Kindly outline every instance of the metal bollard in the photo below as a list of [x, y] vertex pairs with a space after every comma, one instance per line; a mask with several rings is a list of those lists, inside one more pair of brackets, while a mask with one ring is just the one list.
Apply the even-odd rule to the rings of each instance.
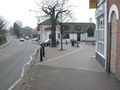
[[77, 40], [76, 45], [76, 47], [79, 47], [78, 42]]
[[44, 61], [43, 60], [43, 57], [42, 48], [40, 48], [40, 62]]
[[43, 53], [43, 58], [45, 55], [45, 47], [43, 45], [42, 49]]
[[67, 39], [66, 41], [66, 45], [68, 45]]

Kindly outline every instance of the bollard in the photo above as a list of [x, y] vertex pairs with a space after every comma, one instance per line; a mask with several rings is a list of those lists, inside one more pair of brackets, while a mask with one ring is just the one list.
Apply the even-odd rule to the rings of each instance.
[[76, 45], [76, 47], [79, 47], [78, 42], [77, 40]]
[[42, 52], [44, 58], [45, 56], [45, 47], [43, 45], [42, 49], [43, 53]]
[[44, 61], [43, 60], [43, 54], [42, 56], [43, 52], [42, 54], [42, 48], [40, 48], [40, 62]]
[[74, 46], [74, 43], [72, 39], [71, 42], [71, 46]]
[[73, 47], [75, 43], [75, 42], [73, 39], [72, 44]]
[[67, 39], [66, 41], [66, 45], [68, 45]]

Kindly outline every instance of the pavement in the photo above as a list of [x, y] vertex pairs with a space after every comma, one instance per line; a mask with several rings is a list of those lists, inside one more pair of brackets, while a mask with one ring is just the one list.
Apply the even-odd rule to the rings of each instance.
[[120, 90], [120, 83], [116, 81], [116, 79], [112, 76], [109, 74], [107, 74], [100, 64], [99, 64], [95, 58], [94, 53], [95, 55], [95, 46], [90, 44], [80, 43], [80, 47], [74, 47], [70, 45], [64, 45], [64, 50], [62, 51], [60, 50], [60, 46], [56, 47], [57, 48], [47, 47], [45, 49], [45, 56], [43, 60], [43, 62], [40, 62], [39, 52], [38, 55], [35, 57], [38, 58], [34, 60], [35, 64], [30, 67], [28, 72], [20, 82], [15, 86], [13, 90]]

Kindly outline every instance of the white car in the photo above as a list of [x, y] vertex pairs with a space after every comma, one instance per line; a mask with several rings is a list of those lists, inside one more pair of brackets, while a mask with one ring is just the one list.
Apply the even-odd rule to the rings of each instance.
[[29, 40], [29, 36], [26, 36], [25, 39], [28, 40]]
[[36, 38], [33, 38], [32, 41], [36, 41], [36, 42], [40, 39]]

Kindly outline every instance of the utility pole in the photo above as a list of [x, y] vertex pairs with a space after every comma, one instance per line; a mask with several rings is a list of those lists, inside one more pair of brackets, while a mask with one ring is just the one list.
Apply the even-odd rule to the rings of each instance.
[[38, 37], [40, 41], [40, 25], [39, 27], [40, 22], [40, 18], [39, 13], [42, 11], [36, 10], [29, 10], [29, 12], [35, 12], [36, 13], [37, 23], [37, 39]]

